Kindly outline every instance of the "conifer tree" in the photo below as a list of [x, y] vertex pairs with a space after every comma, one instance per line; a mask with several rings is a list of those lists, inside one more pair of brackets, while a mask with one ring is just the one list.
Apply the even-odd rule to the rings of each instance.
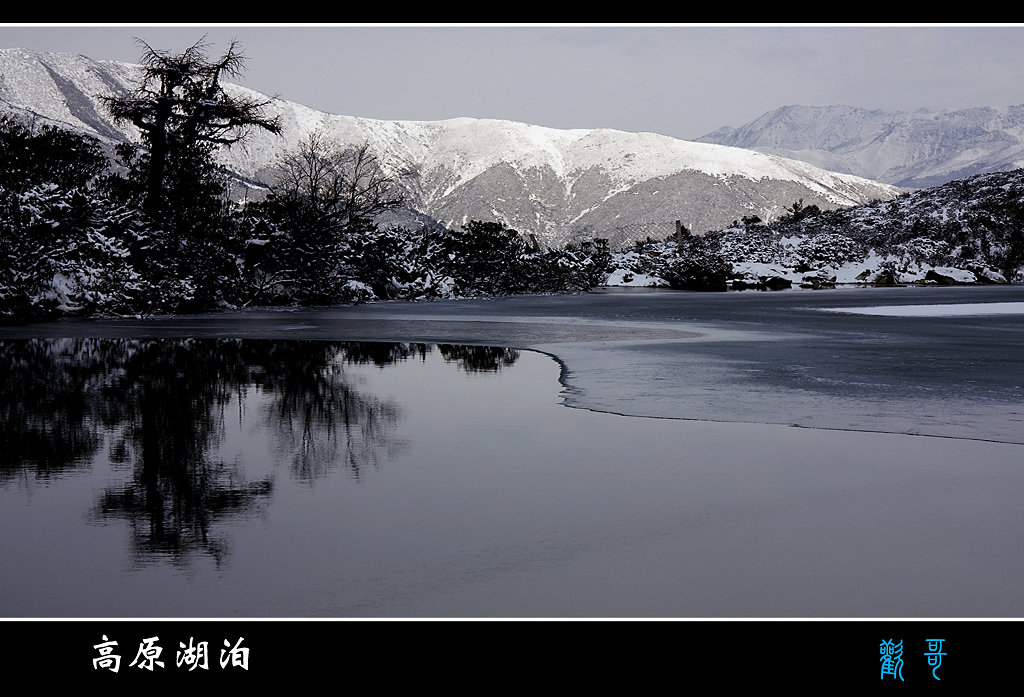
[[262, 110], [271, 102], [227, 93], [221, 83], [223, 77], [239, 77], [244, 67], [244, 58], [236, 42], [232, 42], [222, 56], [213, 60], [207, 58], [205, 41], [201, 40], [178, 55], [158, 50], [141, 41], [144, 51], [141, 58], [142, 76], [139, 86], [130, 94], [106, 97], [107, 107], [116, 121], [131, 123], [140, 130], [144, 151], [130, 162], [142, 192], [145, 211], [156, 219], [180, 199], [196, 194], [195, 184], [208, 182], [214, 147], [228, 147], [240, 141], [254, 128], [280, 133], [279, 119], [266, 117]]

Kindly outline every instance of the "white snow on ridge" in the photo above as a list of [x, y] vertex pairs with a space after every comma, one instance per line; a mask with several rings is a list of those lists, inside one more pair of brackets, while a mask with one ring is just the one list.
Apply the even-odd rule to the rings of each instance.
[[[492, 176], [479, 181], [481, 192], [505, 187], [542, 190], [552, 213], [535, 225], [540, 233], [565, 231], [599, 205], [621, 193], [651, 181], [691, 173], [714, 177], [722, 182], [745, 181], [763, 183], [774, 191], [786, 190], [773, 182], [786, 182], [805, 188], [833, 206], [848, 206], [899, 195], [900, 189], [854, 176], [832, 172], [801, 162], [737, 147], [683, 140], [651, 132], [634, 133], [612, 129], [558, 129], [507, 120], [460, 117], [440, 121], [386, 120], [331, 114], [224, 82], [227, 92], [267, 103], [265, 115], [279, 118], [280, 135], [253, 128], [245, 141], [218, 153], [218, 161], [243, 179], [255, 182], [271, 180], [282, 159], [299, 150], [313, 132], [321, 131], [330, 145], [369, 145], [386, 174], [405, 177], [412, 204], [424, 213], [443, 209], [449, 196], [487, 172]], [[122, 134], [134, 140], [137, 136], [131, 127], [110, 122], [100, 95], [136, 86], [139, 66], [72, 55], [0, 49], [0, 103], [37, 111], [44, 118], [77, 125], [108, 142], [117, 142]], [[744, 193], [724, 190], [707, 226], [724, 225], [726, 202]], [[763, 217], [774, 216], [779, 201], [768, 201], [758, 213]], [[638, 209], [637, 205], [620, 202], [616, 215], [626, 208]], [[657, 210], [659, 201], [644, 206]]]
[[[393, 157], [403, 162], [423, 165], [425, 160], [451, 170], [448, 188], [456, 188], [498, 164], [509, 163], [509, 153], [515, 153], [513, 164], [517, 169], [550, 168], [561, 180], [569, 180], [572, 174], [596, 168], [605, 172], [623, 190], [638, 182], [691, 170], [721, 178], [739, 176], [753, 180], [774, 179], [803, 183], [842, 206], [856, 202], [845, 193], [867, 183], [885, 189], [882, 184], [851, 175], [832, 172], [802, 162], [742, 148], [689, 141], [650, 132], [635, 133], [611, 129], [559, 129], [506, 120], [460, 117], [439, 121], [383, 120], [323, 113], [293, 102], [275, 100], [271, 109], [282, 116], [284, 131], [275, 146], [285, 151], [318, 127], [347, 142], [370, 142], [387, 147], [385, 162]], [[891, 186], [893, 196], [900, 191]]]
[[999, 302], [995, 303], [976, 303], [921, 305], [868, 306], [858, 307], [832, 308], [818, 308], [828, 312], [884, 316], [919, 317], [964, 316], [1016, 314], [1024, 314], [1024, 302]]

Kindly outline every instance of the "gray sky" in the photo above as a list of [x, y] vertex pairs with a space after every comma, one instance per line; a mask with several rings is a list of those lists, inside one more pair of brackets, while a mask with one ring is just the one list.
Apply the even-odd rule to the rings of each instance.
[[508, 119], [557, 128], [606, 128], [655, 132], [691, 140], [724, 125], [739, 126], [778, 106], [843, 104], [872, 109], [912, 111], [1024, 104], [1024, 25], [761, 25], [757, 26], [617, 25], [413, 25], [0, 25], [0, 47], [81, 53], [95, 59], [137, 61], [141, 52], [136, 36], [157, 49], [179, 52], [206, 35], [212, 54], [220, 53], [236, 37], [248, 59], [243, 85], [335, 114], [394, 120], [437, 120], [461, 116]]

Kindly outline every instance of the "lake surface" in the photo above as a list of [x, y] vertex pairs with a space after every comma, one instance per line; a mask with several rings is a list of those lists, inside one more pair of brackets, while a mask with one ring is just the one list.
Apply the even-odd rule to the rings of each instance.
[[[316, 312], [266, 311], [132, 321], [75, 321], [0, 330], [0, 368], [4, 374], [4, 446], [0, 464], [0, 617], [1021, 617], [1024, 576], [1024, 445], [1020, 426], [1024, 316], [962, 307], [1021, 302], [1021, 288], [964, 288], [705, 294], [647, 291], [406, 305], [389, 303]], [[867, 315], [864, 308], [895, 307], [902, 311]]]

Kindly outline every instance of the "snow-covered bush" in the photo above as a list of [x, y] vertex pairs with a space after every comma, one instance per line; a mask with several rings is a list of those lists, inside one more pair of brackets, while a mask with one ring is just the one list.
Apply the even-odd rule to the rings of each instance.
[[926, 237], [916, 237], [901, 243], [895, 246], [895, 251], [907, 260], [935, 265], [942, 263], [948, 258], [949, 246], [947, 242]]
[[768, 227], [761, 225], [734, 226], [708, 236], [716, 239], [719, 253], [723, 259], [733, 264], [742, 262], [746, 263], [769, 264], [778, 263], [784, 252], [779, 238]]
[[827, 265], [840, 265], [849, 261], [857, 261], [864, 258], [865, 252], [862, 245], [845, 235], [836, 233], [822, 233], [804, 239], [797, 244], [795, 251], [798, 271], [805, 271], [815, 269]]
[[686, 241], [682, 248], [678, 249], [676, 254], [668, 257], [660, 275], [667, 280], [672, 288], [705, 291], [723, 291], [727, 289], [727, 282], [732, 270], [731, 265], [721, 254], [716, 240], [695, 237]]
[[115, 314], [133, 314], [139, 302], [146, 294], [148, 284], [133, 259], [132, 242], [138, 243], [139, 222], [129, 211], [103, 197], [77, 189], [63, 189], [54, 184], [43, 184], [19, 193], [0, 191], [0, 246], [3, 260], [0, 270], [0, 316], [9, 321], [36, 319], [62, 315]]

